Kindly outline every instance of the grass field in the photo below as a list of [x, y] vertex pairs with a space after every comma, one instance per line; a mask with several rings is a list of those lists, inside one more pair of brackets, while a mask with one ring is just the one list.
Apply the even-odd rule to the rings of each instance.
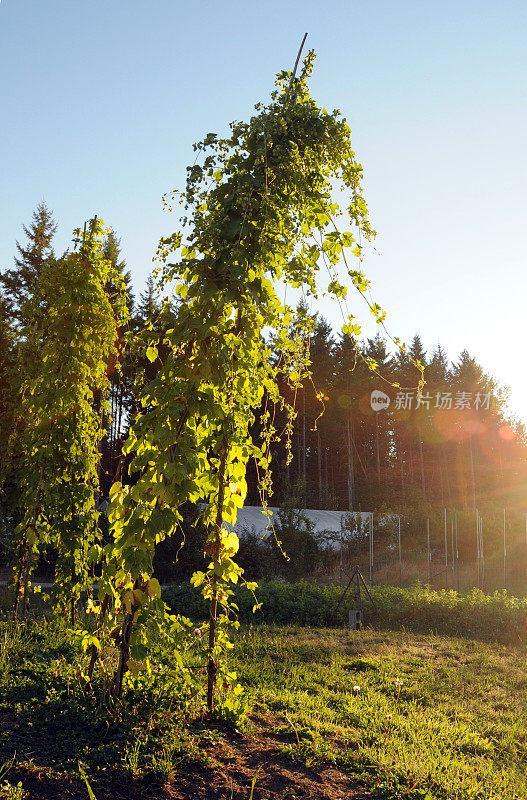
[[288, 751], [292, 757], [316, 764], [326, 758], [376, 789], [373, 796], [395, 798], [527, 798], [527, 667], [524, 651], [458, 639], [371, 630], [352, 634], [326, 630], [301, 629], [253, 630], [242, 637], [245, 681], [249, 684], [253, 703], [258, 705], [263, 716], [280, 718], [274, 729], [290, 739]]
[[207, 798], [269, 800], [304, 798], [378, 798], [406, 800], [510, 800], [527, 798], [527, 670], [526, 649], [397, 631], [367, 630], [360, 632], [300, 627], [247, 627], [239, 630], [232, 658], [250, 705], [250, 714], [241, 732], [206, 719], [195, 704], [184, 708], [176, 691], [162, 679], [140, 699], [130, 692], [122, 709], [110, 709], [85, 687], [80, 676], [81, 658], [69, 633], [60, 624], [35, 621], [15, 632], [9, 623], [0, 623], [0, 763], [5, 765], [1, 798], [89, 798], [81, 772], [85, 773], [97, 800], [144, 798]]

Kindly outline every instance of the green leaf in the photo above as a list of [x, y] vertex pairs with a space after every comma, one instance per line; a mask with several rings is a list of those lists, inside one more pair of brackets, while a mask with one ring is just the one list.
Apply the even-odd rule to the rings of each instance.
[[150, 362], [154, 362], [158, 357], [158, 351], [156, 347], [151, 345], [147, 348], [146, 353], [146, 355]]
[[86, 774], [82, 766], [80, 760], [78, 763], [79, 772], [81, 776], [85, 783], [88, 792], [89, 800], [97, 800], [97, 799], [90, 785]]
[[147, 593], [150, 598], [159, 599], [161, 596], [161, 587], [158, 580], [155, 578], [150, 578], [147, 585]]

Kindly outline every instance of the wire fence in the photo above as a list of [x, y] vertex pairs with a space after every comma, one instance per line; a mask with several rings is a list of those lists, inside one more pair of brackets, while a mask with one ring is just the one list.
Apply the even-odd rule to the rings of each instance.
[[513, 594], [522, 596], [527, 594], [527, 515], [502, 510], [499, 515], [494, 511], [485, 514], [476, 509], [471, 513], [463, 513], [445, 508], [428, 515], [368, 514], [348, 515], [348, 522], [341, 532], [340, 540], [335, 541], [337, 556], [332, 565], [331, 578], [343, 583], [356, 564], [371, 585], [391, 585], [408, 586], [418, 582], [438, 588], [466, 591], [476, 587], [487, 593], [504, 589]]

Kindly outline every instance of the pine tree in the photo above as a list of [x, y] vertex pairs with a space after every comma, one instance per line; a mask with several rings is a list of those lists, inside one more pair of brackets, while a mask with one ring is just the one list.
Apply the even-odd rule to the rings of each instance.
[[427, 386], [429, 387], [441, 385], [442, 386], [446, 386], [449, 378], [449, 367], [447, 353], [442, 348], [439, 342], [436, 348], [433, 352], [432, 356], [426, 367], [426, 374]]
[[27, 300], [34, 296], [34, 292], [45, 264], [54, 258], [52, 242], [57, 227], [53, 219], [52, 214], [44, 202], [40, 202], [33, 214], [32, 224], [28, 227], [22, 226], [28, 241], [24, 247], [17, 240], [16, 245], [18, 254], [15, 258], [15, 268], [7, 270], [0, 275], [0, 284], [3, 288], [8, 313], [20, 324], [24, 324], [28, 321], [24, 317], [23, 307]]
[[155, 284], [155, 281], [151, 273], [147, 279], [145, 291], [141, 292], [134, 322], [137, 329], [142, 329], [150, 322], [154, 323], [158, 316], [161, 310], [161, 306]]

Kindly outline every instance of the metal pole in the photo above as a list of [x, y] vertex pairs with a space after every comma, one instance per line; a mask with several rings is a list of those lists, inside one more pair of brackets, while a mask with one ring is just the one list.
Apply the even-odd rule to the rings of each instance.
[[455, 530], [456, 552], [456, 568], [457, 588], [458, 594], [460, 590], [459, 569], [459, 561], [458, 538], [457, 514], [457, 513], [456, 511], [455, 516]]
[[480, 588], [480, 560], [479, 537], [479, 513], [476, 507], [476, 519], [477, 551], [477, 568], [478, 588]]
[[431, 562], [430, 539], [430, 521], [431, 520], [427, 519], [427, 567], [428, 585], [432, 584], [431, 583]]
[[341, 526], [340, 539], [340, 560], [339, 579], [339, 583], [340, 587], [342, 585], [343, 571], [343, 533], [342, 528]]
[[373, 586], [373, 556], [374, 552], [373, 545], [373, 538], [374, 534], [373, 529], [373, 511], [370, 514], [370, 585]]
[[455, 564], [455, 560], [454, 537], [454, 521], [452, 518], [451, 523], [451, 565], [452, 573], [454, 576]]
[[448, 587], [448, 549], [447, 526], [447, 510], [445, 506], [444, 511], [444, 533], [445, 555], [445, 589], [449, 588]]
[[506, 543], [506, 511], [504, 507], [503, 512], [503, 587], [506, 591], [506, 560], [507, 556]]
[[481, 516], [480, 519], [480, 541], [481, 563], [481, 587], [484, 592], [485, 590], [485, 562], [484, 551], [483, 528], [483, 521]]
[[477, 553], [478, 575], [478, 588], [481, 588], [481, 553], [480, 530], [480, 523], [481, 521], [478, 515], [477, 522]]
[[399, 514], [398, 519], [398, 536], [399, 558], [399, 584], [402, 585], [402, 559], [401, 536], [401, 518]]

